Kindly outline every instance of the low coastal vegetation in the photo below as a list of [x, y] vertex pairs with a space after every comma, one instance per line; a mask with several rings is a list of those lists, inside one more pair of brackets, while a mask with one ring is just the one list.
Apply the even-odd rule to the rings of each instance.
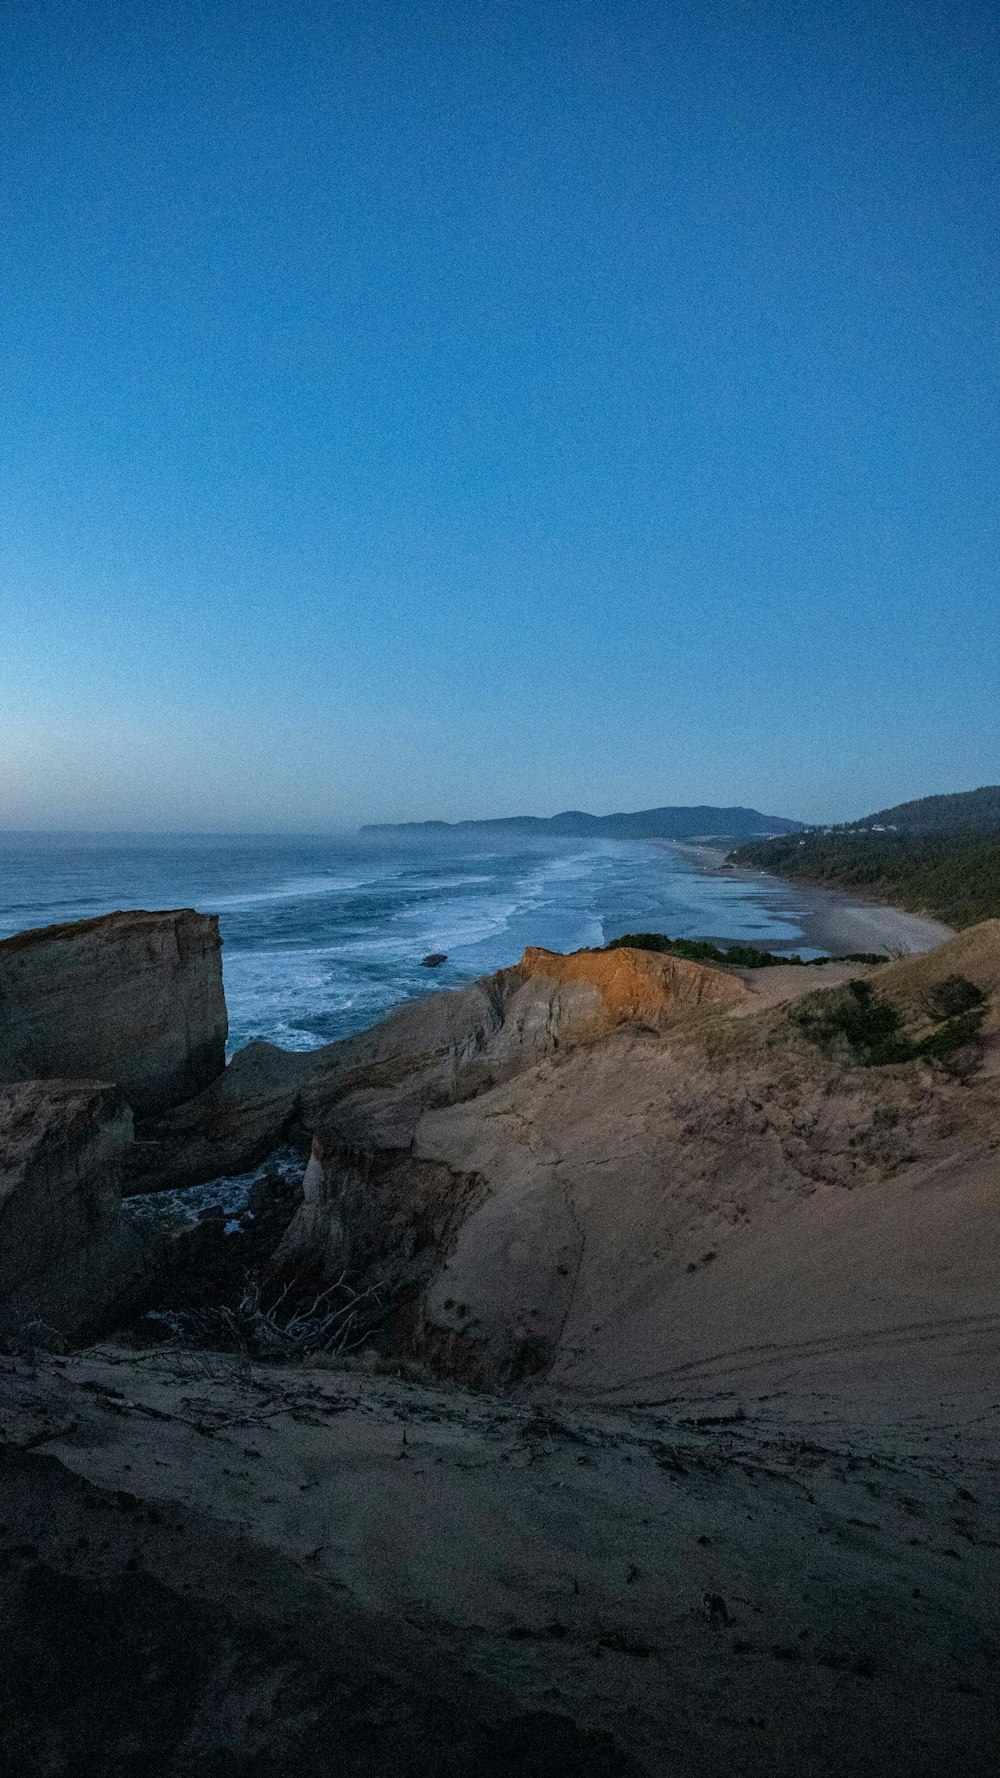
[[806, 967], [821, 965], [831, 961], [872, 964], [879, 964], [888, 960], [884, 953], [853, 953], [833, 958], [824, 955], [813, 958], [804, 958], [797, 953], [781, 954], [742, 944], [721, 947], [708, 940], [672, 939], [662, 933], [638, 933], [624, 935], [610, 942], [606, 949], [628, 947], [672, 955], [696, 962], [746, 969], [758, 969], [783, 965]]
[[986, 996], [973, 982], [957, 974], [939, 983], [923, 1008], [932, 1028], [920, 1037], [903, 1031], [900, 1013], [890, 1002], [876, 995], [868, 981], [851, 980], [840, 989], [810, 996], [791, 1011], [790, 1018], [806, 1036], [832, 1058], [847, 1066], [874, 1067], [923, 1059], [948, 1062], [977, 1038], [985, 1012]]
[[[806, 997], [790, 1014], [791, 1021], [832, 1060], [847, 1066], [873, 1067], [922, 1059], [952, 1063], [957, 1053], [976, 1041], [985, 1012], [986, 995], [965, 976], [955, 974], [938, 983], [924, 1001], [920, 1028], [915, 1032], [905, 1030], [898, 1009], [875, 993], [867, 980], [855, 979], [834, 990], [822, 989]], [[704, 940], [671, 939], [661, 933], [628, 934], [611, 942], [605, 949], [629, 947], [673, 955], [697, 962], [746, 969], [760, 969], [785, 964], [807, 967], [829, 962], [879, 964], [889, 960], [878, 953], [804, 959], [798, 955], [785, 956], [744, 945], [721, 947]]]

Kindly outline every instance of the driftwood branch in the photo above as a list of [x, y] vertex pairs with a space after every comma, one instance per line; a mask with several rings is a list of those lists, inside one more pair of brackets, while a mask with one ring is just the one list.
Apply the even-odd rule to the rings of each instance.
[[382, 1310], [382, 1287], [376, 1284], [359, 1291], [348, 1283], [345, 1273], [308, 1300], [301, 1299], [296, 1307], [295, 1280], [288, 1281], [272, 1304], [265, 1305], [260, 1284], [250, 1283], [235, 1307], [223, 1305], [203, 1309], [159, 1311], [157, 1316], [180, 1344], [206, 1346], [224, 1345], [249, 1357], [294, 1358], [309, 1355], [341, 1355], [356, 1349], [363, 1341], [369, 1321], [368, 1310]]

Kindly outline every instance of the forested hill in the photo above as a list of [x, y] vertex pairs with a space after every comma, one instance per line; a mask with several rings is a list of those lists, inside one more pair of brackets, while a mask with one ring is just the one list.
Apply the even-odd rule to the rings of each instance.
[[921, 798], [879, 811], [848, 827], [868, 829], [879, 826], [909, 833], [933, 833], [971, 831], [1000, 833], [1000, 786], [993, 785], [966, 792]]
[[371, 825], [360, 828], [363, 835], [439, 836], [500, 830], [509, 832], [541, 835], [592, 836], [625, 839], [669, 838], [674, 839], [720, 838], [739, 839], [803, 831], [803, 823], [791, 819], [771, 816], [747, 807], [702, 806], [670, 806], [635, 812], [597, 816], [581, 811], [567, 811], [549, 818], [523, 816], [454, 822], [434, 821]]
[[915, 912], [929, 914], [957, 928], [1000, 915], [1000, 786], [953, 795], [929, 797], [882, 810], [853, 825], [743, 844], [731, 856], [736, 863], [769, 870], [785, 878], [856, 891]]

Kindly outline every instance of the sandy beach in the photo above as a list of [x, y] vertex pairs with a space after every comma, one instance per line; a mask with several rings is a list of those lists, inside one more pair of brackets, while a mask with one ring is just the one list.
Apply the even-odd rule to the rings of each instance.
[[[767, 940], [767, 948], [777, 951], [820, 950], [836, 955], [858, 952], [881, 952], [891, 955], [916, 953], [929, 950], [952, 935], [952, 929], [941, 922], [836, 890], [787, 882], [769, 873], [728, 864], [726, 850], [717, 846], [658, 840], [651, 843], [679, 851], [697, 864], [699, 870], [756, 886], [761, 909], [798, 925], [802, 935], [798, 942]], [[700, 936], [725, 942], [725, 935], [706, 933]]]

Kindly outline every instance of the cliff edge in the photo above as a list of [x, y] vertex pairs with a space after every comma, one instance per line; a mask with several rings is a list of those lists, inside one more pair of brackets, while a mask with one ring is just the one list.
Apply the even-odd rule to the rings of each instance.
[[[276, 1257], [281, 1270], [328, 1279], [344, 1272], [401, 1304], [394, 1337], [435, 1364], [478, 1384], [530, 1383], [617, 1400], [659, 1399], [696, 1375], [709, 1392], [825, 1366], [848, 1393], [884, 1388], [921, 1398], [961, 1334], [967, 1383], [989, 1370], [998, 1311], [996, 1197], [1000, 1176], [1000, 924], [988, 923], [913, 961], [783, 972], [766, 995], [726, 973], [689, 963], [675, 984], [662, 981], [651, 953], [613, 973], [620, 952], [559, 957], [533, 951], [493, 989], [508, 992], [505, 1016], [486, 1043], [434, 1055], [415, 1051], [392, 1067], [317, 1074], [300, 1086], [299, 1120], [315, 1136], [303, 1202]], [[893, 1043], [867, 1053], [864, 1022], [877, 1032], [899, 1021]], [[858, 1027], [853, 1052], [837, 1021]]]
[[120, 1086], [137, 1117], [160, 1113], [200, 1092], [223, 1071], [228, 1024], [222, 978], [218, 917], [186, 910], [117, 912], [100, 918], [24, 932], [0, 942], [0, 1082], [63, 1078], [111, 1081]]

